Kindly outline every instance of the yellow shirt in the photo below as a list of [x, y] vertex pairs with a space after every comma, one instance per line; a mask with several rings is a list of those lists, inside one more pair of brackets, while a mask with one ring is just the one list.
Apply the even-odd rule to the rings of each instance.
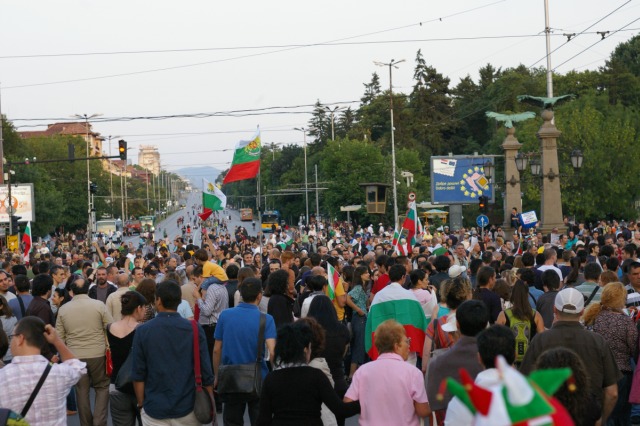
[[203, 277], [206, 278], [213, 276], [224, 282], [229, 280], [223, 268], [212, 262], [208, 261], [203, 264]]
[[[346, 294], [342, 280], [340, 280], [335, 290], [335, 297], [332, 301], [337, 313], [338, 320], [343, 322], [345, 313], [345, 307], [340, 307], [337, 301], [337, 298]], [[329, 297], [328, 289], [327, 287], [326, 294]]]

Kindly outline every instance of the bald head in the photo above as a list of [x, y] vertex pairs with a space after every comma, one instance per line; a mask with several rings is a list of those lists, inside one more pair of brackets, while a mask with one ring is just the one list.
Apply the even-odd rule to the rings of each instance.
[[116, 278], [116, 282], [118, 287], [128, 287], [130, 282], [129, 275], [130, 274], [124, 273], [119, 273]]
[[325, 269], [320, 266], [316, 266], [311, 269], [311, 275], [314, 276], [322, 276], [326, 275], [326, 273]]

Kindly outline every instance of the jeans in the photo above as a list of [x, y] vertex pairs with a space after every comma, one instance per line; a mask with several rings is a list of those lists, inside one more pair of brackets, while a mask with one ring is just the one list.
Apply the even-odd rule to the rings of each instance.
[[251, 426], [255, 426], [256, 425], [259, 412], [259, 397], [248, 401], [245, 397], [234, 395], [223, 395], [221, 396], [223, 403], [223, 422], [224, 426], [244, 426], [244, 416], [245, 408], [248, 408], [248, 412]]
[[76, 411], [78, 410], [76, 401], [75, 388], [76, 387], [71, 387], [71, 388], [67, 396], [67, 410], [72, 411]]

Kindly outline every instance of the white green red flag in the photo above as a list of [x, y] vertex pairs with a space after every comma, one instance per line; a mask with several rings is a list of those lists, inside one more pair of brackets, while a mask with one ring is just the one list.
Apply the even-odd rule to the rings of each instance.
[[226, 206], [227, 200], [226, 196], [220, 189], [210, 182], [203, 178], [203, 213], [206, 209], [215, 210], [224, 210]]
[[395, 252], [399, 255], [406, 255], [406, 247], [404, 247], [401, 243], [402, 236], [398, 231], [397, 229], [394, 229], [394, 233], [392, 243], [393, 248]]
[[261, 142], [259, 129], [253, 139], [239, 142], [236, 147], [231, 167], [223, 180], [223, 184], [225, 184], [236, 181], [255, 178], [259, 174], [260, 164]]
[[336, 290], [335, 290], [338, 285], [343, 285], [342, 280], [338, 272], [331, 264], [327, 263], [328, 283], [328, 296], [331, 300], [335, 299], [336, 295]]
[[411, 201], [406, 216], [402, 226], [401, 235], [405, 229], [407, 231], [406, 244], [406, 252], [408, 253], [412, 251], [412, 247], [416, 244], [416, 236], [422, 234], [422, 226], [418, 217], [417, 212], [417, 207], [415, 201]]
[[32, 244], [31, 225], [29, 220], [22, 236], [22, 240], [24, 247], [24, 253], [23, 257], [25, 262], [29, 262], [30, 259], [29, 255], [31, 250]]
[[292, 239], [288, 234], [284, 234], [286, 235], [285, 239], [280, 241], [276, 244], [281, 251], [283, 251], [285, 250], [292, 245], [293, 241], [293, 237]]
[[365, 348], [372, 360], [375, 360], [379, 355], [375, 345], [375, 330], [381, 323], [389, 319], [394, 319], [404, 326], [407, 337], [410, 339], [410, 351], [417, 352], [421, 357], [424, 343], [425, 335], [428, 323], [420, 303], [415, 296], [412, 291], [404, 289], [402, 286], [396, 283], [392, 283], [376, 294], [372, 302], [367, 319], [365, 334]]

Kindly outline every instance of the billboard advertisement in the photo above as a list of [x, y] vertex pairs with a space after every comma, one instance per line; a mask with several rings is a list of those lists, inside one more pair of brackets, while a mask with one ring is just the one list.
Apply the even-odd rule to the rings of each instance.
[[442, 204], [473, 204], [478, 202], [478, 198], [482, 195], [489, 197], [490, 201], [494, 202], [494, 190], [493, 185], [485, 175], [483, 165], [488, 161], [493, 162], [493, 157], [479, 156], [431, 156], [431, 202]]
[[[24, 184], [11, 184], [11, 204], [14, 210], [14, 215], [21, 217], [20, 222], [35, 221], [35, 210], [34, 189], [32, 183], [28, 183]], [[0, 222], [9, 222], [9, 214], [8, 210], [9, 204], [8, 195], [8, 189], [7, 185], [0, 185]]]

